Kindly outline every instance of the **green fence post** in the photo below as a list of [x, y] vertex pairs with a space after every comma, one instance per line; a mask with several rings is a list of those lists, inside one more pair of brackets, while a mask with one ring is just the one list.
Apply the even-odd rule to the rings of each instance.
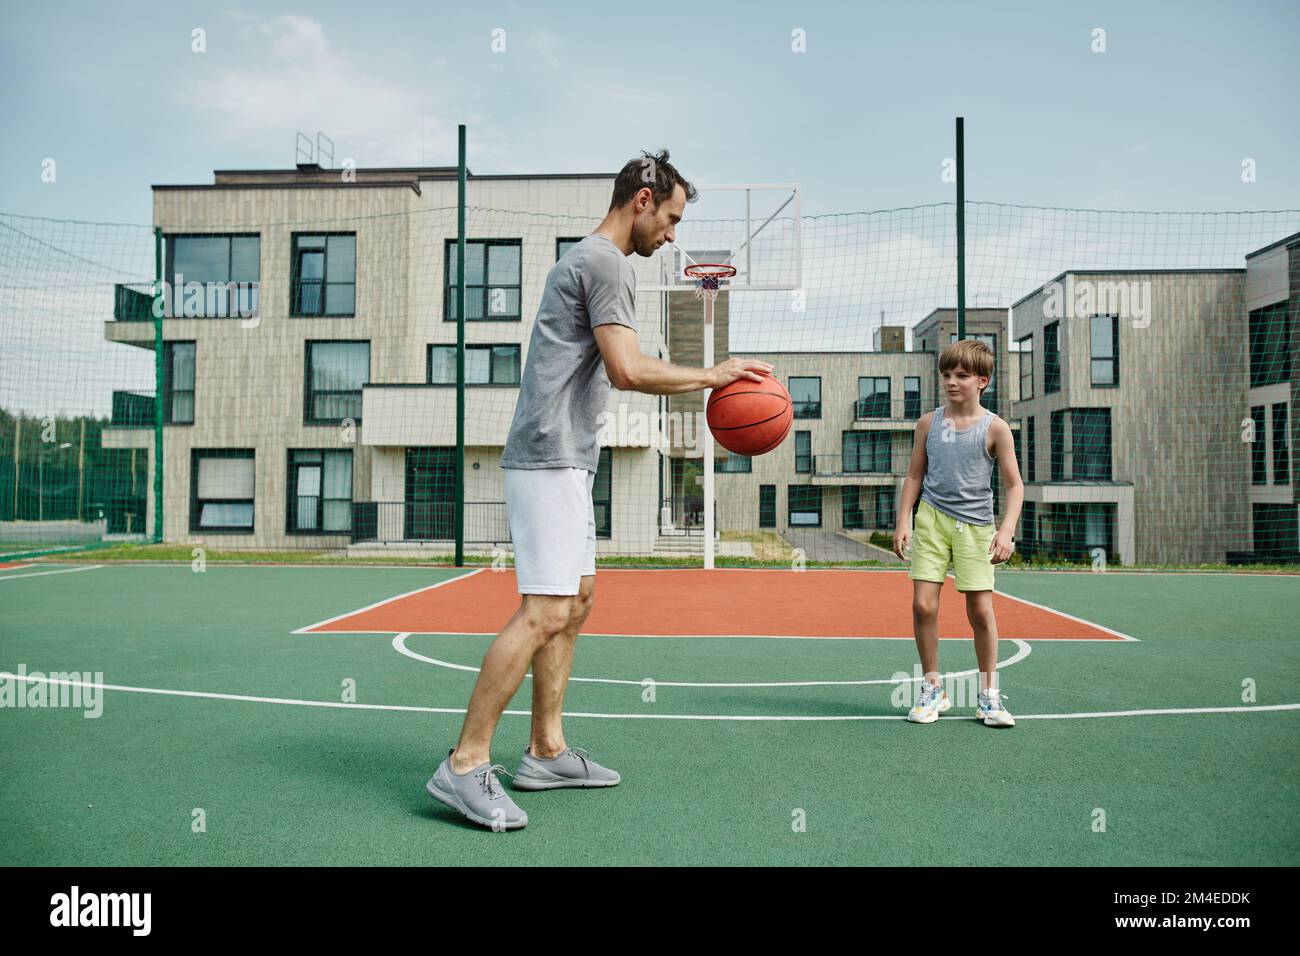
[[152, 541], [160, 544], [163, 540], [164, 451], [163, 436], [164, 406], [164, 367], [163, 318], [165, 293], [163, 284], [162, 243], [161, 227], [155, 227], [155, 276], [153, 305], [155, 365], [154, 440], [154, 509], [155, 525]]
[[455, 564], [458, 568], [464, 564], [464, 428], [465, 406], [465, 243], [466, 177], [466, 126], [462, 124], [458, 128], [459, 140], [458, 183], [457, 285], [456, 292], [457, 324], [456, 371], [456, 451], [455, 474]]
[[956, 117], [956, 205], [957, 255], [957, 337], [959, 341], [966, 339], [965, 278], [965, 215], [964, 182], [964, 118]]

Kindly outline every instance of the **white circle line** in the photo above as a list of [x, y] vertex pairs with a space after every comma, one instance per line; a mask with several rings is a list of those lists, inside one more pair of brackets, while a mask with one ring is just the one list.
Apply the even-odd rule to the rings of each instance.
[[[650, 680], [657, 687], [700, 688], [764, 688], [842, 686], [890, 685], [919, 682], [923, 677], [909, 677], [901, 680], [885, 679], [822, 681], [754, 682], [673, 682], [647, 678], [636, 680], [577, 677], [571, 676], [568, 681], [642, 687]], [[449, 662], [419, 654], [406, 646], [405, 639], [411, 636], [409, 632], [395, 634], [391, 645], [400, 653], [412, 659], [448, 669], [474, 673], [478, 673], [481, 668]], [[998, 669], [1004, 669], [1022, 660], [1031, 653], [1031, 647], [1027, 642], [1017, 639], [1011, 639], [1018, 649], [1013, 656], [998, 664]], [[944, 679], [972, 676], [978, 673], [978, 668], [964, 671], [941, 674]], [[532, 675], [530, 671], [525, 676], [531, 680]]]
[[[12, 680], [156, 695], [327, 708], [463, 715], [467, 709], [388, 704], [370, 704], [309, 700], [105, 684], [0, 672], [0, 680]], [[713, 721], [718, 722], [811, 722], [906, 721], [905, 715], [704, 715], [682, 714], [615, 714], [584, 712], [564, 712], [562, 717], [577, 718]], [[1300, 711], [1300, 703], [1287, 704], [1199, 708], [1172, 708], [1080, 713], [1022, 715], [1016, 721], [1116, 717]], [[502, 716], [532, 717], [531, 711], [506, 710]], [[973, 718], [943, 717], [940, 720], [960, 720]]]

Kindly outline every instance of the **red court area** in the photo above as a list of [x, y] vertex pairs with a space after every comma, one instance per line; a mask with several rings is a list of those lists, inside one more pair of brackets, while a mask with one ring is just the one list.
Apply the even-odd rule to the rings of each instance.
[[[666, 569], [662, 570], [604, 569], [598, 571], [594, 606], [582, 633], [636, 636], [735, 636], [831, 638], [910, 638], [912, 634], [911, 603], [912, 585], [904, 572]], [[482, 570], [302, 629], [307, 633], [342, 632], [496, 634], [520, 605], [514, 572]], [[1000, 637], [1033, 640], [1125, 640], [1125, 635], [995, 593], [994, 602]], [[965, 601], [949, 579], [943, 587], [938, 628], [941, 638], [972, 638], [965, 612]]]

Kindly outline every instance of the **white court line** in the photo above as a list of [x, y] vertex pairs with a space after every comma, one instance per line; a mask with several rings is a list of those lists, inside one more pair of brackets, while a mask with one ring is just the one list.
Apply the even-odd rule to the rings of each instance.
[[401, 599], [474, 576], [488, 569], [480, 568], [442, 581], [379, 601], [365, 607], [348, 611], [325, 620], [291, 631], [290, 634], [302, 634], [310, 632], [312, 628], [320, 627], [347, 617], [367, 611]]
[[[833, 641], [847, 640], [858, 641], [888, 640], [914, 642], [914, 636], [882, 636], [868, 635], [846, 636], [797, 635], [713, 634], [612, 634], [593, 632], [583, 632], [578, 636], [623, 639], [687, 639], [694, 640], [723, 639], [751, 639]], [[496, 637], [499, 632], [433, 631], [414, 630], [403, 632], [389, 630], [305, 631], [300, 629], [289, 633], [316, 636], [329, 636], [382, 635], [390, 637], [400, 633], [411, 635], [470, 637]], [[1000, 637], [1004, 641], [1012, 641], [1064, 643], [1118, 644], [1122, 641], [1096, 638], [1037, 637], [1019, 638]], [[938, 637], [942, 641], [955, 641], [972, 642], [974, 637]]]
[[[576, 682], [635, 686], [640, 688], [650, 679], [656, 687], [701, 688], [761, 688], [839, 686], [894, 685], [921, 681], [922, 677], [909, 677], [902, 680], [882, 679], [826, 681], [754, 682], [679, 682], [663, 681], [651, 678], [636, 680], [589, 678], [571, 676], [568, 681]], [[391, 645], [401, 654], [415, 660], [454, 670], [478, 673], [480, 668], [448, 662], [418, 654], [406, 647], [405, 641], [410, 632], [396, 634]], [[1004, 669], [1022, 660], [1031, 653], [1031, 646], [1024, 641], [1014, 640], [1018, 648], [1017, 653], [997, 665], [999, 669]], [[965, 671], [941, 674], [943, 678], [967, 677], [978, 673], [978, 668]], [[525, 677], [533, 679], [530, 671]]]
[[85, 571], [97, 569], [104, 567], [103, 565], [89, 565], [62, 569], [23, 574], [10, 574], [6, 575], [0, 574], [0, 581], [31, 578], [55, 574], [70, 573], [80, 571]]
[[[442, 708], [407, 705], [351, 703], [294, 699], [102, 684], [29, 675], [19, 676], [0, 671], [0, 679], [21, 680], [30, 683], [41, 683], [156, 695], [326, 708], [464, 715], [466, 708]], [[586, 712], [564, 712], [561, 716], [575, 718], [713, 721], [718, 722], [811, 722], [906, 721], [905, 715], [714, 715], [631, 713], [613, 714]], [[1299, 711], [1300, 703], [1287, 704], [1201, 708], [1177, 708], [1062, 714], [1021, 715], [1016, 720], [1084, 719], [1114, 717]], [[506, 710], [504, 716], [532, 717], [531, 711]], [[969, 717], [941, 717], [940, 720], [969, 720]]]
[[1035, 602], [999, 591], [994, 591], [999, 595], [1010, 600], [1033, 607], [1111, 634], [1128, 642], [1140, 642], [1137, 638], [1087, 620]]

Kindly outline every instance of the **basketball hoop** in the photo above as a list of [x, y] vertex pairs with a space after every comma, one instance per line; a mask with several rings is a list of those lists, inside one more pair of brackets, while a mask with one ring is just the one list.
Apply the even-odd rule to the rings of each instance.
[[733, 278], [737, 272], [737, 267], [728, 264], [710, 263], [698, 263], [687, 266], [683, 271], [687, 277], [696, 281], [696, 296], [701, 299], [707, 296], [711, 299], [716, 299], [721, 281]]

